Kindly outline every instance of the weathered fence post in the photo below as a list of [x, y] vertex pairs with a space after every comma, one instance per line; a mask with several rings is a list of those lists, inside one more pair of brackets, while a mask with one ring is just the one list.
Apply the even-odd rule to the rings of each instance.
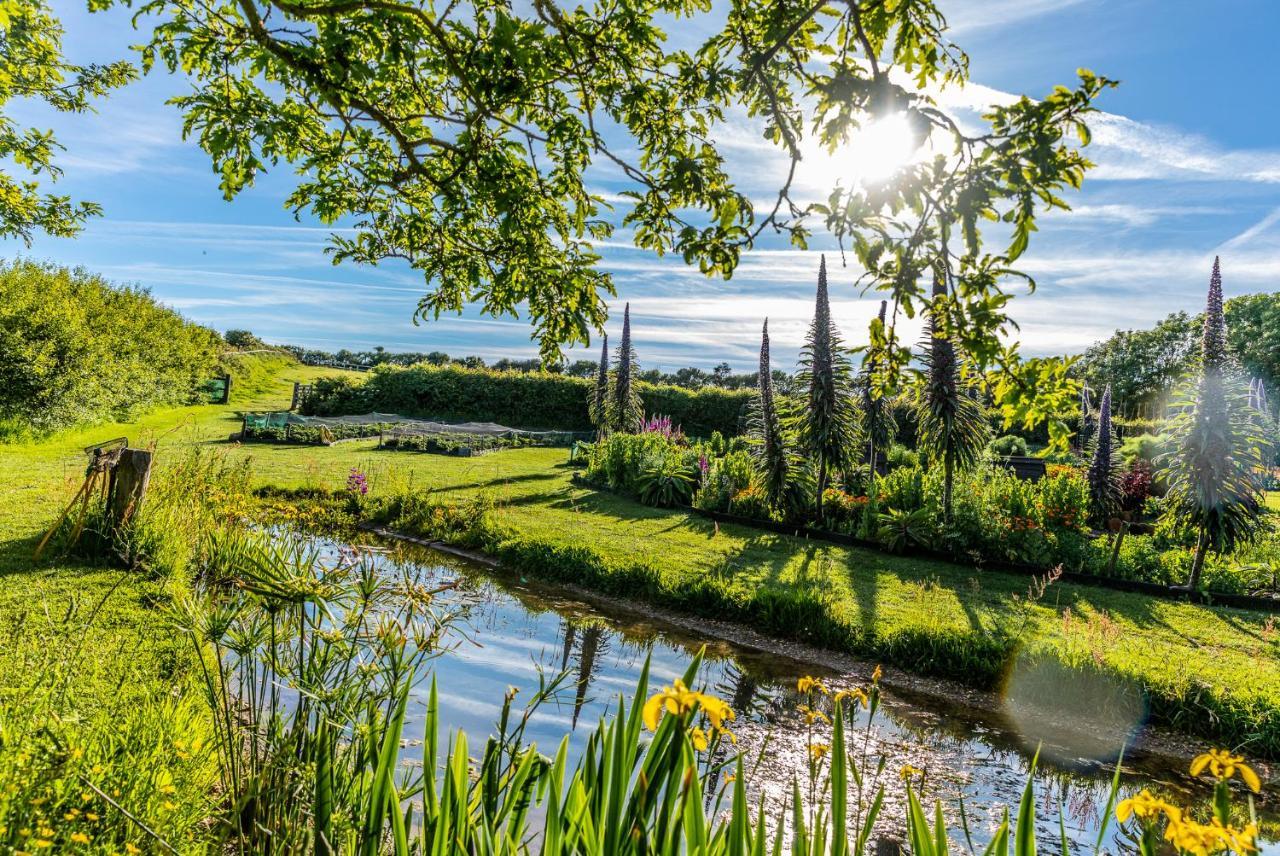
[[108, 519], [112, 531], [118, 531], [127, 526], [136, 514], [144, 499], [148, 486], [154, 454], [150, 450], [122, 449], [118, 461], [111, 471], [107, 508]]
[[291, 404], [289, 410], [293, 411], [297, 409], [299, 405], [299, 393], [300, 383], [296, 381], [293, 384], [293, 388]]
[[232, 383], [232, 379], [230, 374], [226, 374], [223, 376], [224, 384], [224, 390], [222, 399], [220, 403], [225, 404], [229, 403]]

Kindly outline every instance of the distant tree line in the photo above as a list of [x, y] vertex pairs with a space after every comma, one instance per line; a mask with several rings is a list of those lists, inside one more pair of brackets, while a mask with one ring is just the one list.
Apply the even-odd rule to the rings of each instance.
[[[1180, 312], [1169, 315], [1150, 329], [1117, 331], [1113, 336], [1090, 347], [1072, 371], [1096, 391], [1111, 386], [1114, 412], [1127, 417], [1145, 417], [1161, 413], [1169, 394], [1200, 358], [1204, 316]], [[1280, 293], [1239, 296], [1225, 302], [1225, 312], [1228, 360], [1251, 377], [1260, 378], [1268, 389], [1275, 389], [1280, 382]]]
[[[293, 345], [271, 346], [248, 330], [228, 330], [225, 334], [226, 343], [239, 350], [256, 350], [273, 348], [290, 353], [302, 362], [314, 365], [346, 365], [370, 367], [381, 365], [410, 366], [424, 363], [435, 366], [456, 365], [472, 369], [487, 368], [499, 371], [532, 372], [543, 371], [543, 365], [538, 358], [520, 359], [501, 358], [490, 363], [478, 355], [454, 356], [442, 351], [422, 352], [392, 352], [381, 346], [368, 350], [343, 349], [330, 352]], [[735, 373], [727, 362], [722, 362], [709, 371], [695, 367], [683, 367], [672, 373], [650, 368], [636, 373], [637, 380], [656, 385], [671, 385], [693, 390], [715, 388], [730, 390], [756, 389], [759, 372]], [[591, 359], [579, 359], [560, 366], [553, 366], [548, 371], [578, 378], [594, 378], [598, 371], [599, 361]], [[775, 387], [783, 394], [789, 394], [793, 386], [793, 377], [780, 369], [772, 372]]]

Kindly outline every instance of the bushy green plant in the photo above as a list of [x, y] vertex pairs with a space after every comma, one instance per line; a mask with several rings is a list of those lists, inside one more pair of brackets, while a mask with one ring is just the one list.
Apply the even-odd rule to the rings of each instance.
[[194, 324], [157, 302], [146, 290], [116, 286], [84, 270], [22, 260], [0, 264], [0, 407], [0, 420], [15, 434], [25, 428], [41, 432], [111, 420], [126, 421], [151, 408], [189, 404], [197, 399], [203, 383], [215, 374], [223, 339], [214, 331]]
[[924, 507], [925, 502], [924, 473], [919, 467], [902, 467], [891, 471], [885, 476], [877, 479], [876, 486], [879, 504], [884, 508], [902, 511], [913, 511]]
[[696, 508], [709, 511], [728, 511], [733, 496], [742, 491], [755, 485], [758, 481], [754, 460], [748, 452], [730, 452], [723, 457], [715, 458], [707, 457], [707, 471], [693, 502]]
[[888, 450], [886, 457], [886, 463], [889, 470], [904, 468], [918, 468], [921, 463], [920, 456], [918, 452], [901, 444], [893, 444]]
[[1155, 434], [1145, 433], [1127, 437], [1120, 446], [1120, 453], [1126, 465], [1131, 466], [1136, 461], [1140, 460], [1155, 463], [1167, 449], [1167, 438]]
[[773, 508], [764, 489], [757, 484], [753, 484], [738, 491], [731, 497], [728, 510], [732, 514], [753, 519], [766, 520], [771, 519], [773, 515]]
[[994, 439], [988, 446], [989, 451], [995, 455], [1004, 457], [1015, 456], [1026, 456], [1028, 450], [1026, 440], [1020, 436], [1007, 434]]
[[613, 433], [596, 443], [591, 450], [586, 472], [588, 479], [652, 504], [686, 504], [692, 497], [699, 480], [698, 463], [700, 456], [697, 451], [659, 433], [630, 434]]

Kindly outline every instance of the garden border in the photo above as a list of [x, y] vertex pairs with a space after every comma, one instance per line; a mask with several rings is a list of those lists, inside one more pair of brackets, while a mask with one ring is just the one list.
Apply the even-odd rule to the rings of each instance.
[[[1186, 601], [1207, 606], [1221, 606], [1280, 614], [1280, 598], [1183, 590], [1154, 583], [1072, 572], [1063, 570], [1060, 579], [1074, 584], [1104, 588], [1117, 591], [1142, 594], [1170, 601]], [[719, 522], [749, 527], [778, 534], [871, 550], [888, 555], [902, 555], [958, 564], [956, 556], [941, 551], [909, 545], [900, 553], [892, 553], [879, 543], [854, 536], [806, 526], [752, 518], [722, 512], [700, 509], [689, 504], [672, 508]], [[985, 560], [977, 569], [1027, 576], [1042, 576], [1053, 569], [1018, 563]], [[571, 483], [582, 488], [612, 493], [636, 501], [633, 497], [597, 484], [576, 472], [571, 475]]]

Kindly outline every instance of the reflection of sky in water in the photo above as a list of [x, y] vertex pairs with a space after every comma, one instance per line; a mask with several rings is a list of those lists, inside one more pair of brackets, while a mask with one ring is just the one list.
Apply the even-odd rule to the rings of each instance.
[[[791, 793], [792, 776], [799, 776], [804, 790], [808, 736], [795, 707], [803, 701], [794, 691], [796, 678], [808, 673], [823, 674], [832, 690], [866, 683], [867, 676], [834, 673], [784, 657], [736, 647], [651, 621], [630, 610], [606, 613], [552, 587], [515, 581], [438, 553], [398, 553], [402, 562], [416, 561], [425, 580], [461, 582], [440, 604], [460, 611], [463, 637], [451, 652], [433, 661], [444, 726], [467, 731], [474, 751], [495, 728], [505, 691], [518, 687], [517, 708], [537, 690], [540, 671], [549, 680], [565, 668], [572, 673], [555, 703], [542, 707], [531, 720], [526, 737], [550, 756], [567, 733], [572, 754], [580, 754], [597, 720], [616, 709], [618, 694], [631, 695], [646, 655], [651, 657], [651, 687], [682, 676], [692, 656], [706, 643], [708, 653], [698, 682], [729, 702], [739, 715], [734, 729], [749, 766], [767, 749], [751, 782], [775, 812]], [[851, 748], [866, 745], [869, 772], [884, 756], [885, 807], [877, 830], [892, 840], [902, 835], [904, 793], [897, 773], [906, 762], [926, 771], [925, 798], [941, 797], [955, 842], [965, 839], [959, 808], [961, 798], [974, 845], [981, 851], [1006, 809], [1015, 814], [1031, 759], [1010, 723], [936, 697], [888, 689], [870, 732], [863, 728], [865, 713], [848, 737]], [[1042, 759], [1035, 779], [1042, 849], [1058, 852], [1060, 813], [1074, 852], [1092, 852], [1110, 784], [1108, 764], [1055, 764]], [[1187, 780], [1165, 760], [1137, 758], [1123, 781], [1122, 796], [1148, 786], [1185, 801], [1204, 797], [1186, 792]], [[416, 691], [404, 734], [411, 747], [421, 738], [427, 688]], [[1046, 748], [1046, 756], [1075, 758], [1060, 746]], [[1107, 851], [1131, 850], [1113, 838]], [[1280, 846], [1263, 844], [1262, 853], [1280, 853]], [[1264, 822], [1274, 820], [1269, 806], [1261, 815]]]

